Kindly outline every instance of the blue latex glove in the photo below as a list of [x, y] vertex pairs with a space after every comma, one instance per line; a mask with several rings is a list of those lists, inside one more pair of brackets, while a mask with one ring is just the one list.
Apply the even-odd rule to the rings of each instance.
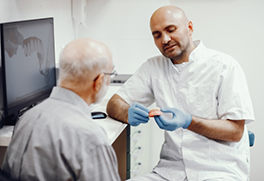
[[165, 113], [172, 113], [173, 115], [173, 116], [171, 120], [164, 119], [163, 116], [155, 116], [154, 118], [156, 122], [160, 128], [165, 130], [172, 131], [177, 129], [181, 127], [185, 129], [191, 124], [192, 119], [192, 115], [190, 114], [185, 113], [180, 110], [176, 108], [164, 108], [160, 110]]
[[128, 120], [129, 124], [133, 126], [137, 126], [142, 123], [146, 123], [150, 120], [149, 119], [148, 115], [149, 111], [146, 107], [141, 104], [137, 103], [134, 103], [129, 107], [128, 112]]

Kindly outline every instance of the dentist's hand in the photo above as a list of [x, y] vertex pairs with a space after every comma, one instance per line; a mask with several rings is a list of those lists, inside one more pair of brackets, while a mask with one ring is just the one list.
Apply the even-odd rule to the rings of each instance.
[[180, 110], [176, 108], [164, 108], [160, 110], [165, 113], [172, 113], [173, 115], [172, 119], [170, 120], [164, 119], [163, 116], [155, 116], [154, 118], [156, 122], [160, 128], [165, 130], [172, 131], [177, 129], [181, 127], [185, 129], [191, 124], [192, 119], [192, 115], [190, 114], [185, 113]]
[[141, 104], [137, 103], [134, 103], [129, 107], [128, 112], [128, 120], [129, 124], [133, 126], [137, 126], [142, 123], [146, 123], [150, 120], [149, 119], [148, 115], [149, 111], [146, 107]]

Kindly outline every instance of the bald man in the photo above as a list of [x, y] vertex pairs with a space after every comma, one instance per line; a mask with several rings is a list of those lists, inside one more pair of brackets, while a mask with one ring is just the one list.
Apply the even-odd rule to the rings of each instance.
[[53, 88], [50, 97], [24, 114], [19, 122], [17, 123], [13, 138], [7, 150], [2, 168], [3, 172], [11, 178], [15, 180], [27, 181], [32, 180], [39, 180], [52, 181], [59, 180], [76, 181], [74, 180], [85, 181], [89, 180], [96, 181], [109, 180], [113, 181], [120, 180], [118, 173], [116, 156], [114, 151], [108, 141], [105, 131], [92, 120], [90, 106], [93, 103], [99, 102], [106, 93], [110, 80], [109, 75], [112, 75], [113, 67], [112, 56], [110, 50], [103, 44], [94, 40], [84, 38], [75, 40], [68, 44], [61, 53], [60, 62], [59, 86]]
[[148, 123], [149, 119], [149, 106], [155, 102], [157, 106], [161, 108], [163, 115], [154, 117], [159, 128], [165, 130], [165, 141], [161, 149], [160, 160], [158, 164], [151, 173], [138, 177], [132, 178], [131, 181], [163, 180], [170, 181], [249, 181], [249, 142], [246, 124], [255, 120], [251, 101], [244, 73], [236, 60], [225, 54], [205, 47], [200, 40], [192, 41], [193, 23], [189, 21], [182, 9], [174, 6], [165, 6], [156, 10], [150, 18], [150, 28], [155, 43], [162, 55], [148, 59], [108, 102], [107, 111], [110, 116], [133, 126], [137, 126], [143, 123]]

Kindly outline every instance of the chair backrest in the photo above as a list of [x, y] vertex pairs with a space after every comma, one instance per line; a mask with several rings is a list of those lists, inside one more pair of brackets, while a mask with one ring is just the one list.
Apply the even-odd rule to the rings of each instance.
[[0, 181], [15, 181], [9, 178], [0, 170]]
[[255, 139], [255, 135], [252, 131], [248, 131], [249, 139], [249, 145], [251, 148], [254, 144]]

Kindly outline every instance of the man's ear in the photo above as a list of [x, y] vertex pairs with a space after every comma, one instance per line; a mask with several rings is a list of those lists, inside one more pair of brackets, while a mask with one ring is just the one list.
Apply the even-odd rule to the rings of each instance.
[[189, 31], [189, 35], [192, 36], [194, 29], [193, 28], [193, 24], [190, 20], [188, 24]]
[[95, 80], [93, 84], [93, 88], [95, 92], [99, 92], [103, 84], [104, 80], [104, 74], [100, 74], [96, 80]]

